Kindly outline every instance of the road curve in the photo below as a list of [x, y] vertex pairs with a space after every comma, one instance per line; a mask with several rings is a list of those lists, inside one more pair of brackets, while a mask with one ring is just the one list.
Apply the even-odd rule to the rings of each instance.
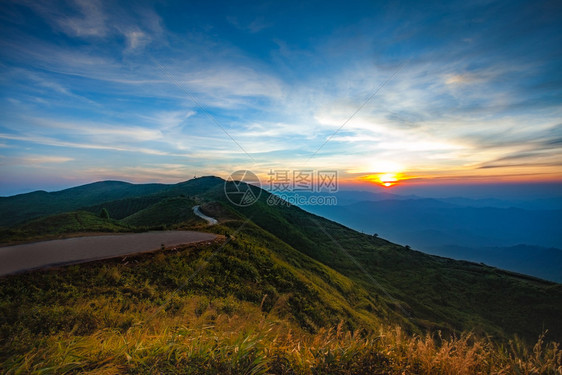
[[96, 260], [153, 251], [161, 249], [162, 245], [168, 247], [213, 240], [218, 236], [214, 234], [190, 231], [162, 231], [160, 232], [152, 232], [110, 235], [80, 237], [58, 240], [47, 241], [4, 247], [0, 247], [0, 276], [35, 269], [51, 266], [86, 262]]
[[204, 214], [200, 211], [200, 206], [198, 205], [196, 206], [194, 206], [193, 209], [194, 214], [200, 217], [205, 220], [210, 224], [208, 225], [214, 225], [218, 223], [219, 222], [215, 219]]

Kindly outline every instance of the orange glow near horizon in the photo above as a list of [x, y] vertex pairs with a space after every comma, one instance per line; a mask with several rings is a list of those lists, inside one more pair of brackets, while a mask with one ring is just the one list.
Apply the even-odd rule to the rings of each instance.
[[457, 171], [447, 173], [443, 172], [429, 172], [425, 171], [425, 173], [415, 172], [382, 171], [382, 172], [368, 174], [352, 178], [346, 181], [351, 184], [368, 182], [367, 183], [389, 188], [400, 185], [407, 181], [409, 186], [418, 185], [467, 185], [474, 184], [478, 185], [485, 184], [517, 184], [540, 183], [562, 183], [561, 173], [523, 173], [503, 174], [482, 173], [480, 170], [478, 174], [471, 171], [465, 171], [465, 173], [461, 173]]

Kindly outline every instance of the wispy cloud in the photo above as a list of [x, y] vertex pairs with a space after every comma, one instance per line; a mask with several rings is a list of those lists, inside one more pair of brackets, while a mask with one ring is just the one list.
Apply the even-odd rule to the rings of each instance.
[[68, 141], [64, 141], [54, 138], [42, 136], [32, 136], [4, 134], [0, 133], [0, 139], [11, 140], [56, 147], [98, 150], [106, 150], [126, 152], [146, 154], [150, 155], [177, 156], [183, 156], [179, 154], [175, 154], [154, 149], [138, 147], [111, 145], [88, 143], [83, 143]]
[[264, 17], [259, 17], [255, 18], [248, 22], [244, 22], [240, 21], [238, 17], [232, 16], [227, 16], [226, 18], [232, 25], [241, 30], [247, 31], [251, 33], [256, 33], [270, 26], [268, 22], [266, 22]]
[[102, 6], [100, 2], [96, 0], [91, 1], [87, 0], [74, 0], [74, 6], [78, 14], [74, 16], [70, 17], [61, 16], [56, 18], [55, 21], [63, 30], [72, 36], [85, 37], [93, 36], [96, 37], [101, 37], [105, 36], [107, 32], [106, 19], [105, 14], [101, 8]]
[[45, 164], [57, 164], [66, 163], [75, 159], [69, 157], [40, 155], [29, 155], [18, 157], [5, 157], [0, 154], [0, 165], [18, 165], [37, 166], [41, 166]]

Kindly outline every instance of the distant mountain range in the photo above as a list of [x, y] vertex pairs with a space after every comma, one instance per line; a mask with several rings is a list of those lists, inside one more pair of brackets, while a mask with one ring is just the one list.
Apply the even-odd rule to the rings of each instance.
[[343, 191], [335, 194], [338, 200], [338, 206], [302, 206], [308, 211], [325, 217], [362, 232], [379, 235], [392, 241], [432, 254], [458, 259], [475, 261], [560, 282], [562, 281], [562, 232], [560, 228], [562, 221], [562, 199], [556, 198], [526, 201], [456, 198], [435, 199], [380, 193]]

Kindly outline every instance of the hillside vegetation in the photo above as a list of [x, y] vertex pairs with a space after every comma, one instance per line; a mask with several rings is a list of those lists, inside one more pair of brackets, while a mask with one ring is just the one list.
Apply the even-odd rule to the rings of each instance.
[[9, 226], [27, 221], [38, 217], [76, 210], [101, 203], [111, 201], [154, 194], [167, 189], [167, 185], [159, 184], [149, 184], [137, 185], [116, 181], [103, 181], [51, 193], [40, 191], [8, 197], [0, 197], [0, 226]]
[[[426, 255], [379, 238], [365, 235], [293, 207], [268, 205], [265, 190], [259, 202], [245, 209], [230, 205], [223, 195], [223, 180], [211, 176], [169, 186], [154, 193], [134, 197], [123, 190], [124, 199], [86, 199], [80, 211], [45, 217], [4, 229], [7, 239], [30, 237], [47, 238], [65, 233], [144, 230], [148, 228], [199, 229], [226, 235], [213, 243], [192, 245], [145, 254], [4, 277], [0, 279], [0, 364], [3, 373], [103, 373], [268, 374], [440, 373], [447, 374], [500, 373], [562, 373], [562, 354], [554, 341], [561, 342], [562, 285], [475, 264]], [[209, 227], [190, 210], [193, 204], [200, 204], [203, 212], [220, 220], [221, 224]], [[111, 218], [100, 218], [100, 209], [106, 208]]]
[[294, 206], [269, 206], [266, 202], [269, 195], [264, 192], [256, 204], [239, 210], [258, 225], [308, 256], [320, 261], [363, 286], [383, 305], [388, 305], [388, 318], [399, 316], [397, 323], [414, 325], [413, 329], [418, 332], [417, 328], [455, 332], [469, 330], [498, 337], [508, 337], [515, 333], [531, 341], [547, 327], [555, 339], [560, 341], [562, 332], [562, 285], [474, 263], [432, 256], [391, 243], [383, 239], [359, 233], [336, 223], [306, 212]]
[[129, 226], [116, 220], [101, 218], [99, 214], [83, 211], [76, 211], [52, 215], [29, 221], [29, 222], [8, 228], [0, 228], [0, 242], [5, 243], [11, 243], [24, 242], [43, 239], [54, 239], [78, 233], [97, 232], [126, 232], [134, 230]]

